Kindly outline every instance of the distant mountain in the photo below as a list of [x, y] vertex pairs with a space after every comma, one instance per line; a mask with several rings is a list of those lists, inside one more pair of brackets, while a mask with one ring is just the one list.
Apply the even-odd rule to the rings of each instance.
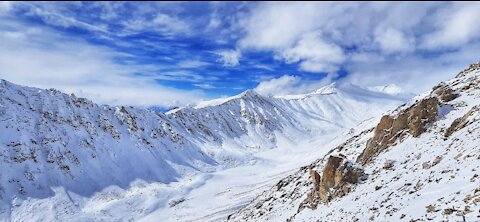
[[[356, 134], [344, 137], [339, 146], [333, 148], [324, 156], [279, 181], [237, 212], [229, 217], [229, 221], [414, 221], [480, 221], [480, 215], [480, 63], [472, 65], [452, 79], [438, 85], [378, 119], [373, 119], [367, 123]], [[321, 177], [317, 194], [312, 194], [313, 184], [309, 176], [308, 167], [318, 171]]]
[[[1, 79], [0, 86], [0, 165], [2, 169], [0, 176], [0, 220], [68, 220], [93, 220], [121, 218], [121, 216], [103, 214], [82, 210], [88, 203], [87, 199], [113, 186], [125, 189], [138, 181], [167, 184], [181, 180], [188, 175], [212, 172], [219, 169], [254, 163], [258, 160], [253, 154], [262, 150], [275, 149], [281, 139], [287, 139], [294, 143], [321, 137], [332, 138], [341, 132], [354, 126], [363, 120], [377, 116], [403, 102], [401, 98], [370, 91], [352, 85], [344, 86], [331, 85], [308, 94], [302, 95], [268, 98], [249, 90], [237, 96], [174, 109], [166, 113], [126, 106], [100, 106], [86, 99], [62, 93], [54, 89], [45, 90], [16, 85]], [[131, 212], [133, 220], [138, 215]]]

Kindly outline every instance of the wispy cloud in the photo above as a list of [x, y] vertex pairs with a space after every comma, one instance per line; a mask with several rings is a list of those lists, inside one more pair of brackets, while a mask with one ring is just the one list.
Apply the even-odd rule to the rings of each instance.
[[166, 14], [156, 14], [152, 19], [148, 19], [144, 17], [141, 17], [128, 20], [122, 23], [125, 28], [122, 33], [130, 35], [135, 34], [142, 31], [157, 32], [163, 35], [168, 36], [186, 35], [190, 35], [190, 28], [188, 24], [177, 17]]
[[241, 53], [239, 50], [223, 49], [225, 50], [220, 50], [213, 52], [219, 56], [219, 57], [217, 61], [222, 62], [224, 66], [229, 67], [234, 67], [239, 65], [240, 63], [239, 61], [241, 57]]
[[289, 75], [284, 75], [277, 78], [261, 81], [258, 85], [254, 90], [261, 94], [268, 96], [277, 96], [293, 94], [297, 94], [308, 93], [325, 85], [329, 81], [321, 80], [306, 80], [299, 76]]
[[197, 60], [184, 60], [177, 63], [177, 66], [181, 68], [197, 68], [204, 67], [210, 65], [212, 65], [208, 62]]
[[423, 43], [426, 48], [433, 49], [441, 47], [459, 47], [474, 40], [478, 40], [480, 33], [480, 27], [477, 22], [480, 21], [480, 2], [459, 2], [457, 3], [452, 3], [451, 7], [446, 7], [439, 10], [438, 14], [434, 16], [439, 20], [433, 22], [435, 29], [434, 31], [425, 35]]
[[53, 87], [71, 93], [90, 98], [99, 103], [141, 105], [157, 105], [169, 107], [176, 105], [183, 105], [206, 97], [201, 91], [189, 90], [181, 90], [156, 84], [155, 80], [156, 76], [142, 75], [133, 75], [137, 73], [151, 73], [160, 68], [151, 65], [129, 64], [123, 64], [116, 62], [118, 59], [132, 57], [132, 55], [121, 53], [107, 47], [93, 45], [78, 39], [63, 36], [50, 29], [29, 27], [17, 22], [11, 21], [0, 24], [2, 30], [12, 30], [10, 31], [0, 31], [0, 77], [16, 83], [45, 88]]

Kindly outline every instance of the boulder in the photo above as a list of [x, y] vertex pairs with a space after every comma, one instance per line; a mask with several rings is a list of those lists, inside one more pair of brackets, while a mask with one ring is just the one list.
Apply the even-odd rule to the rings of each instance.
[[359, 165], [345, 159], [346, 158], [335, 156], [330, 156], [324, 168], [323, 175], [320, 183], [319, 192], [319, 197], [322, 202], [328, 202], [332, 199], [336, 197], [341, 197], [350, 192], [352, 185], [357, 184], [360, 179], [365, 176], [363, 168]]
[[344, 159], [344, 158], [336, 156], [330, 156], [324, 168], [321, 184], [322, 185], [327, 189], [333, 188], [335, 185], [335, 176], [337, 168], [341, 165]]

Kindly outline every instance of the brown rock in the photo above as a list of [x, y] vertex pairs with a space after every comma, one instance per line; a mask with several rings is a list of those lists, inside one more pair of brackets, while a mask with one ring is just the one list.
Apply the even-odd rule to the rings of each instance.
[[470, 110], [469, 110], [465, 115], [460, 118], [455, 119], [452, 123], [450, 127], [448, 128], [447, 129], [444, 134], [445, 137], [449, 137], [451, 135], [455, 132], [463, 128], [469, 124], [469, 117], [471, 117], [474, 113], [479, 112], [480, 112], [480, 108], [479, 106], [475, 106]]
[[331, 199], [329, 199], [329, 195], [328, 191], [324, 185], [323, 187], [322, 183], [319, 188], [319, 197], [322, 202], [327, 202]]
[[330, 156], [324, 169], [322, 177], [321, 183], [327, 190], [334, 187], [335, 185], [335, 174], [337, 169], [343, 161], [344, 159], [341, 157], [334, 156]]
[[435, 206], [431, 205], [427, 205], [429, 206], [426, 206], [426, 209], [427, 213], [436, 212], [436, 210]]
[[437, 87], [434, 91], [434, 93], [438, 95], [441, 101], [446, 102], [452, 101], [458, 97], [458, 93], [457, 95], [449, 86], [445, 85], [439, 85], [441, 86], [437, 86]]
[[466, 69], [460, 72], [456, 77], [459, 78], [457, 77], [462, 77], [466, 74], [473, 71], [478, 70], [480, 70], [480, 62], [476, 63], [471, 64], [467, 69]]
[[312, 197], [314, 197], [318, 195], [319, 186], [321, 178], [321, 177], [316, 170], [314, 170], [311, 168], [308, 169], [310, 177], [312, 181]]
[[365, 164], [371, 161], [378, 154], [396, 142], [396, 140], [403, 137], [407, 131], [414, 137], [418, 137], [426, 130], [425, 126], [429, 123], [433, 122], [436, 118], [438, 113], [439, 101], [435, 96], [430, 98], [424, 99], [408, 108], [399, 112], [396, 116], [391, 116], [387, 115], [383, 116], [375, 128], [373, 137], [368, 141], [366, 147], [357, 159], [358, 163]]
[[394, 162], [395, 161], [390, 160], [386, 160], [384, 163], [383, 169], [384, 169], [388, 170], [393, 168]]
[[429, 161], [425, 162], [422, 164], [422, 168], [425, 169], [429, 169], [431, 166], [429, 162], [427, 162]]
[[444, 158], [441, 156], [437, 156], [433, 161], [432, 165], [434, 166], [441, 162], [441, 160]]
[[449, 215], [456, 211], [458, 211], [452, 208], [446, 208], [445, 210], [444, 208], [443, 214], [445, 215]]
[[344, 196], [346, 194], [351, 191], [351, 184], [355, 184], [365, 175], [363, 168], [350, 161], [345, 161], [344, 157], [330, 156], [324, 168], [323, 175], [322, 174], [319, 190], [319, 197], [322, 202], [329, 202], [332, 198]]
[[409, 111], [408, 123], [408, 127], [409, 131], [412, 136], [417, 137], [425, 131], [425, 127], [426, 123], [429, 123], [434, 121], [437, 115], [439, 102], [436, 97], [434, 97], [424, 100], [422, 100], [419, 104], [412, 107]]

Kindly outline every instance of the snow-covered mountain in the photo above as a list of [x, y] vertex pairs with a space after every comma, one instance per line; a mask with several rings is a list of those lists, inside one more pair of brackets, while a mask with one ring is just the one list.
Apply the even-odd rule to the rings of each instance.
[[[329, 141], [339, 133], [352, 127], [365, 119], [371, 118], [401, 103], [402, 99], [374, 92], [351, 85], [330, 85], [309, 94], [280, 97], [264, 97], [251, 90], [233, 97], [176, 109], [166, 113], [155, 112], [145, 109], [123, 106], [115, 107], [98, 105], [88, 100], [65, 94], [53, 89], [44, 90], [16, 85], [1, 79], [0, 86], [0, 165], [2, 169], [0, 176], [0, 220], [76, 220], [125, 219], [123, 213], [127, 212], [130, 219], [138, 219], [160, 208], [168, 207], [172, 196], [156, 190], [156, 198], [145, 206], [126, 201], [118, 205], [116, 201], [149, 184], [171, 184], [180, 183], [197, 175], [207, 178], [209, 173], [230, 167], [255, 164], [266, 160], [255, 155], [261, 151], [278, 149], [279, 144], [300, 144], [309, 141]], [[120, 195], [110, 189], [127, 190]], [[116, 212], [112, 208], [123, 209]]]
[[[480, 62], [459, 73], [455, 78], [436, 86], [431, 90], [416, 97], [408, 103], [386, 114], [382, 118], [366, 122], [358, 129], [356, 134], [339, 139], [337, 145], [313, 162], [277, 182], [236, 213], [229, 216], [229, 221], [405, 221], [480, 221]], [[320, 177], [317, 193], [312, 193], [313, 185], [308, 168], [312, 168], [319, 172]]]
[[238, 155], [237, 152], [242, 152], [241, 159], [245, 159], [244, 155], [267, 149], [275, 148], [278, 144], [277, 140], [279, 136], [295, 142], [299, 142], [308, 138], [316, 138], [320, 136], [333, 135], [355, 125], [361, 121], [375, 116], [403, 102], [401, 98], [386, 95], [366, 90], [354, 85], [345, 85], [341, 86], [329, 85], [308, 94], [272, 98], [265, 97], [252, 90], [248, 90], [236, 96], [204, 102], [192, 106], [176, 109], [167, 113], [171, 120], [190, 133], [189, 138], [194, 138], [200, 144], [210, 143], [223, 144], [218, 150], [206, 150], [204, 151], [219, 158], [214, 159], [224, 162], [222, 158], [231, 158]]

